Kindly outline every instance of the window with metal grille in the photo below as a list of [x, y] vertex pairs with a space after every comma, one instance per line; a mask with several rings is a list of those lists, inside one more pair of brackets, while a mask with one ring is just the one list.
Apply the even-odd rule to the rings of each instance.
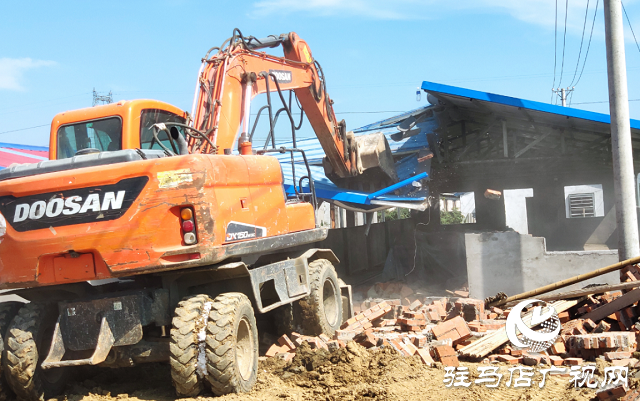
[[577, 193], [575, 194], [571, 194], [568, 196], [569, 200], [569, 204], [570, 218], [578, 218], [595, 217], [595, 193]]

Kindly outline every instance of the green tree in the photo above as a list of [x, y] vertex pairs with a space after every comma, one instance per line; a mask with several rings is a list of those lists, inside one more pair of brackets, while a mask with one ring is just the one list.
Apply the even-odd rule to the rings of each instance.
[[461, 224], [464, 220], [464, 216], [459, 210], [455, 209], [451, 211], [440, 211], [441, 223], [442, 225]]

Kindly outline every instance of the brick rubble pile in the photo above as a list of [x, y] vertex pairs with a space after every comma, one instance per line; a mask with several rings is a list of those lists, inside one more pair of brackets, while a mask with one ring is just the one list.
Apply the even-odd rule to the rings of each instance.
[[[459, 359], [473, 360], [460, 351], [465, 347], [497, 331], [504, 331], [509, 309], [494, 307], [486, 308], [483, 300], [460, 297], [428, 297], [412, 300], [406, 297], [402, 299], [368, 300], [355, 307], [357, 313], [345, 322], [332, 338], [325, 336], [311, 337], [293, 333], [289, 336], [283, 335], [267, 350], [266, 357], [280, 357], [288, 361], [295, 357], [296, 347], [307, 341], [313, 349], [323, 349], [332, 351], [352, 341], [372, 350], [384, 347], [391, 347], [406, 357], [417, 355], [423, 363], [430, 366], [437, 362], [447, 366], [459, 366]], [[637, 336], [640, 336], [640, 306], [634, 304], [613, 313], [598, 322], [580, 317], [613, 301], [623, 295], [623, 291], [612, 291], [598, 296], [583, 297], [577, 305], [558, 314], [562, 327], [560, 336], [550, 348], [540, 353], [530, 353], [514, 347], [507, 341], [489, 353], [482, 361], [486, 363], [499, 362], [509, 364], [569, 366], [577, 365], [600, 358], [618, 366], [640, 367], [640, 362], [634, 355], [637, 349]]]

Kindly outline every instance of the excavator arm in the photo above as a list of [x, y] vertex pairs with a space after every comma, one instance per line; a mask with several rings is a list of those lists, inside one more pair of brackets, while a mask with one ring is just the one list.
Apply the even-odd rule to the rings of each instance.
[[[273, 102], [281, 100], [289, 119], [295, 126], [291, 112], [286, 104], [283, 91], [293, 90], [325, 152], [324, 166], [328, 177], [336, 181], [357, 177], [373, 167], [379, 167], [385, 172], [386, 182], [396, 180], [392, 157], [386, 140], [382, 134], [373, 134], [362, 140], [347, 132], [344, 121], [337, 122], [320, 65], [314, 60], [308, 45], [293, 32], [263, 39], [244, 38], [238, 30], [234, 30], [234, 35], [222, 49], [213, 48], [203, 60], [203, 64], [198, 80], [198, 88], [194, 104], [193, 121], [194, 127], [207, 135], [211, 143], [193, 137], [189, 144], [192, 152], [225, 154], [249, 141], [251, 101], [257, 94], [267, 93], [269, 118], [271, 130], [270, 135], [273, 139]], [[273, 56], [259, 49], [283, 46], [284, 57]], [[215, 49], [219, 51], [212, 56], [208, 55]], [[295, 148], [295, 131], [293, 131], [293, 139]]]

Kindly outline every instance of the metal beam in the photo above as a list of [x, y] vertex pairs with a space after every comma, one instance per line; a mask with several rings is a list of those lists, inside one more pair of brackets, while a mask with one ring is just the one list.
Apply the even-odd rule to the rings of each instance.
[[552, 131], [548, 131], [547, 133], [543, 134], [524, 148], [517, 152], [514, 156], [516, 158], [520, 157], [523, 154], [546, 138], [550, 135], [551, 135]]
[[503, 141], [503, 154], [505, 158], [508, 158], [508, 135], [506, 123], [506, 120], [502, 120]]

